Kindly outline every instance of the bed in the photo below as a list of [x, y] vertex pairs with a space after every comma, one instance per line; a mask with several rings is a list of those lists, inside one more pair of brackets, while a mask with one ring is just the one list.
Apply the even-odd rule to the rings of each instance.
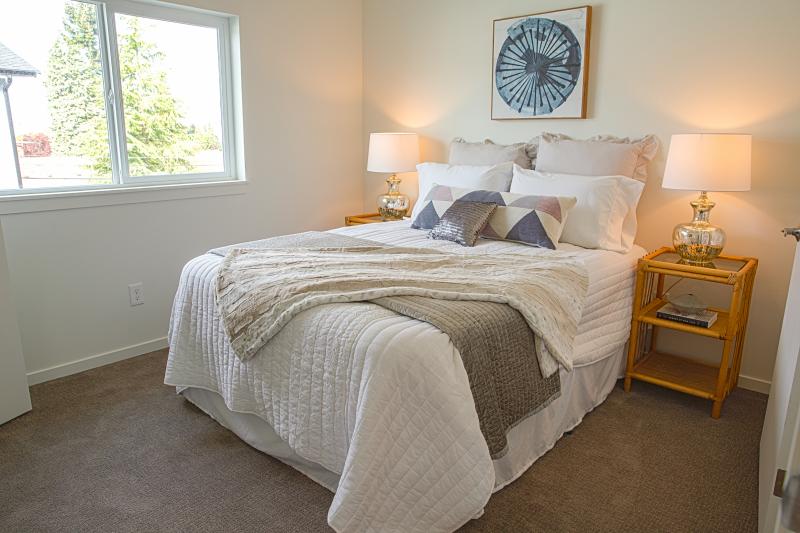
[[451, 531], [480, 515], [491, 494], [514, 481], [608, 396], [622, 372], [625, 346], [628, 339], [635, 264], [645, 251], [636, 245], [627, 253], [585, 249], [561, 242], [555, 252], [505, 241], [481, 239], [473, 249], [426, 238], [426, 232], [410, 228], [407, 220], [336, 229], [331, 232], [398, 246], [439, 249], [460, 254], [520, 254], [528, 256], [566, 252], [578, 257], [588, 273], [588, 288], [577, 333], [571, 371], [560, 369], [561, 395], [508, 431], [507, 453], [493, 461], [478, 427], [477, 415], [461, 358], [447, 335], [431, 325], [366, 302], [328, 304], [301, 312], [253, 358], [243, 361], [234, 357], [215, 308], [215, 279], [222, 257], [206, 253], [189, 262], [183, 271], [171, 319], [170, 350], [164, 383], [175, 386], [180, 394], [252, 446], [285, 462], [335, 493], [327, 520], [336, 531]]

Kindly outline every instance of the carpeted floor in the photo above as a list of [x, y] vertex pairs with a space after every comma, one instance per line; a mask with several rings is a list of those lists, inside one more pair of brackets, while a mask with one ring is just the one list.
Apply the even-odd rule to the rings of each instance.
[[[282, 463], [249, 447], [161, 383], [167, 353], [161, 351], [32, 387], [33, 411], [0, 427], [0, 531], [238, 531], [277, 531], [300, 532], [330, 531], [325, 521], [332, 494]], [[710, 403], [637, 382], [631, 395], [618, 390], [517, 481], [491, 498], [483, 517], [466, 524], [464, 531], [520, 532], [601, 531], [737, 532], [756, 531], [758, 446], [767, 397], [739, 389], [726, 402], [721, 420], [710, 419]]]

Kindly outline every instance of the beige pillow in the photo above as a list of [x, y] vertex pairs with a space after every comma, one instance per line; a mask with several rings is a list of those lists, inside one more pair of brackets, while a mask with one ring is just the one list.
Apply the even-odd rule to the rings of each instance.
[[448, 163], [452, 165], [494, 165], [506, 162], [512, 162], [523, 168], [532, 169], [531, 161], [527, 149], [527, 143], [519, 143], [508, 145], [496, 144], [489, 139], [479, 142], [468, 142], [461, 138], [456, 138], [451, 143]]
[[535, 169], [544, 172], [593, 176], [610, 175], [622, 175], [642, 181], [647, 180], [647, 166], [657, 153], [659, 144], [656, 136], [648, 135], [639, 139], [620, 138], [608, 135], [598, 135], [586, 140], [575, 140], [563, 134], [544, 133], [529, 143], [528, 151], [534, 153]]

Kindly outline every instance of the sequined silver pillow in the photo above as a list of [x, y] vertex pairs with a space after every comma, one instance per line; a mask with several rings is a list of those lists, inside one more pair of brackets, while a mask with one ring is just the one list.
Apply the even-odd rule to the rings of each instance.
[[428, 237], [432, 239], [452, 241], [465, 246], [474, 246], [477, 239], [489, 221], [492, 215], [497, 208], [497, 204], [463, 201], [456, 201], [449, 207], [430, 231]]

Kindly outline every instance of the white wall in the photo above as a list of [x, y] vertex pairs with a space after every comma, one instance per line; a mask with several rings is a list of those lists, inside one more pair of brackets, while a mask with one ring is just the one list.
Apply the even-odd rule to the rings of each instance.
[[[17, 304], [21, 334], [28, 371], [36, 380], [87, 367], [93, 362], [74, 363], [80, 359], [110, 352], [103, 361], [164, 345], [169, 312], [182, 264], [213, 246], [283, 233], [340, 226], [345, 215], [360, 211], [362, 204], [362, 119], [361, 0], [248, 1], [244, 0], [182, 0], [187, 4], [240, 16], [245, 166], [249, 183], [241, 195], [11, 215], [2, 216], [10, 273]], [[129, 307], [127, 284], [144, 281], [145, 306]]]
[[[282, 233], [341, 225], [342, 216], [374, 207], [374, 197], [383, 190], [382, 176], [364, 173], [364, 143], [369, 132], [383, 130], [419, 131], [426, 160], [445, 160], [448, 141], [458, 135], [473, 139], [492, 137], [501, 142], [527, 139], [545, 130], [581, 135], [605, 132], [628, 136], [654, 132], [666, 143], [671, 133], [693, 131], [740, 131], [754, 134], [753, 191], [746, 193], [712, 195], [719, 202], [712, 217], [730, 233], [729, 252], [761, 258], [742, 373], [761, 381], [770, 379], [791, 263], [792, 243], [779, 237], [779, 229], [800, 220], [800, 182], [795, 158], [800, 149], [800, 70], [791, 53], [800, 49], [800, 3], [793, 0], [746, 1], [742, 0], [608, 0], [594, 4], [588, 120], [490, 121], [491, 19], [576, 5], [563, 0], [435, 0], [364, 0], [324, 1], [181, 0], [186, 4], [240, 15], [245, 154], [248, 185], [242, 195], [2, 216], [9, 264], [28, 371], [44, 378], [55, 374], [41, 371], [60, 365], [79, 371], [82, 358], [110, 352], [106, 360], [162, 345], [179, 270], [188, 259], [215, 245]], [[672, 225], [689, 219], [691, 194], [660, 189], [664, 150], [655, 163], [640, 206], [639, 242], [649, 249], [668, 243]], [[128, 306], [127, 284], [139, 281], [145, 284], [146, 305], [132, 308]], [[413, 174], [403, 184], [410, 192], [416, 187]], [[709, 347], [695, 342], [691, 348], [699, 354]]]
[[31, 404], [25, 372], [25, 367], [17, 322], [17, 318], [12, 296], [10, 282], [6, 260], [2, 224], [0, 224], [0, 424], [5, 422], [31, 409]]
[[[711, 195], [718, 204], [711, 218], [729, 232], [729, 253], [756, 256], [761, 260], [756, 283], [742, 373], [753, 378], [744, 383], [756, 387], [770, 380], [795, 243], [781, 238], [779, 230], [800, 220], [800, 174], [797, 163], [800, 146], [800, 68], [796, 56], [800, 47], [800, 3], [795, 0], [607, 0], [592, 3], [593, 13], [587, 120], [552, 120], [490, 121], [492, 19], [577, 6], [573, 0], [402, 0], [364, 0], [364, 134], [374, 131], [418, 131], [422, 136], [424, 159], [446, 161], [448, 141], [458, 135], [474, 140], [490, 137], [501, 142], [527, 140], [545, 130], [582, 136], [606, 132], [628, 137], [654, 132], [664, 143], [641, 201], [639, 243], [650, 250], [669, 243], [673, 225], [691, 219], [689, 202], [694, 194], [660, 189], [667, 142], [672, 133], [707, 131], [747, 132], [754, 134], [752, 192]], [[383, 190], [382, 175], [365, 175], [365, 209], [374, 208], [374, 197]], [[699, 356], [718, 345], [701, 343], [690, 337], [688, 347]], [[686, 349], [686, 338], [665, 335], [663, 340]], [[403, 188], [414, 195], [415, 178], [409, 174]]]

